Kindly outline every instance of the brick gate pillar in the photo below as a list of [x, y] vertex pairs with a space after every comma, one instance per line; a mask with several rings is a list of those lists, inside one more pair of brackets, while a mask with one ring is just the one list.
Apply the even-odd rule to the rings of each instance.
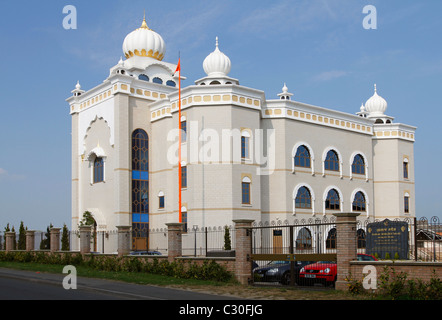
[[51, 252], [55, 252], [60, 250], [60, 232], [61, 228], [51, 228], [50, 231], [50, 250]]
[[235, 251], [236, 255], [235, 264], [235, 275], [237, 279], [240, 283], [245, 285], [249, 284], [251, 280], [252, 266], [251, 256], [252, 250], [251, 231], [251, 227], [254, 220], [244, 219], [234, 220], [232, 221], [235, 223], [236, 239], [236, 246]]
[[118, 256], [121, 257], [130, 253], [131, 249], [131, 226], [117, 226], [118, 232]]
[[166, 225], [168, 228], [168, 259], [171, 263], [176, 257], [181, 257], [182, 255], [182, 241], [183, 223], [167, 223]]
[[345, 279], [349, 276], [350, 270], [350, 261], [357, 260], [357, 233], [356, 226], [357, 222], [356, 219], [361, 213], [351, 212], [346, 213], [342, 212], [334, 214], [337, 217], [336, 222], [336, 228], [337, 260], [337, 279], [335, 289], [338, 290], [347, 290], [347, 282]]
[[34, 251], [35, 249], [35, 231], [31, 230], [27, 230], [26, 233], [26, 251]]
[[82, 225], [84, 226], [79, 226], [80, 240], [80, 253], [82, 254], [86, 254], [91, 252], [90, 248], [91, 244], [91, 234], [92, 226], [86, 225]]
[[8, 251], [15, 250], [14, 241], [14, 240], [16, 237], [16, 233], [14, 232], [5, 232], [6, 241], [5, 242], [5, 250]]

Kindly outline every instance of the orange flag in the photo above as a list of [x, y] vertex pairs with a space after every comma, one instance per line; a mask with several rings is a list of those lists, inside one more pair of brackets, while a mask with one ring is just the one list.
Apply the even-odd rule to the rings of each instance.
[[174, 76], [177, 72], [181, 71], [180, 60], [180, 58], [178, 62], [177, 68], [174, 73]]

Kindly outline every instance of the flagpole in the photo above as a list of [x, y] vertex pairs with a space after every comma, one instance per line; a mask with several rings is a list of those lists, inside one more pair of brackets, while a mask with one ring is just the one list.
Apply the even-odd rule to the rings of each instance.
[[181, 150], [182, 138], [181, 114], [181, 73], [180, 60], [180, 56], [179, 58], [178, 66], [179, 78], [179, 104], [178, 102], [179, 110], [179, 114], [178, 118], [179, 126], [179, 162], [178, 166], [179, 170], [178, 169], [179, 181], [178, 189], [179, 191], [179, 223], [182, 223], [182, 193], [181, 189], [182, 185], [182, 168], [181, 163], [182, 159], [181, 154], [182, 154]]

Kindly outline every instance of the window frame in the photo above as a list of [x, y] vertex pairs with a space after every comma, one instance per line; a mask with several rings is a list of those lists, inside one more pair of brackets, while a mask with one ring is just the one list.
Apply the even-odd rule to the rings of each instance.
[[[251, 205], [251, 181], [250, 177], [246, 176], [242, 178], [241, 185], [241, 201], [242, 205]], [[247, 201], [249, 202], [245, 202], [245, 200]]]
[[[92, 180], [93, 184], [101, 183], [105, 181], [104, 178], [104, 162], [105, 162], [103, 157], [95, 157], [94, 161], [93, 162], [93, 169]], [[99, 159], [100, 161], [97, 166], [97, 162]]]

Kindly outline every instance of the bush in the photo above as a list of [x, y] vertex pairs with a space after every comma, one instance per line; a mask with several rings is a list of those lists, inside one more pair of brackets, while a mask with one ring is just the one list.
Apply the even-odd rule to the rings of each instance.
[[202, 265], [195, 263], [188, 262], [187, 264], [181, 260], [170, 262], [164, 258], [160, 262], [156, 257], [151, 262], [145, 261], [138, 257], [129, 257], [121, 258], [114, 256], [102, 256], [92, 255], [87, 259], [83, 259], [82, 254], [62, 253], [36, 252], [8, 252], [0, 251], [0, 261], [17, 262], [27, 263], [30, 262], [41, 264], [64, 265], [85, 266], [95, 270], [114, 272], [122, 271], [127, 272], [141, 272], [160, 275], [169, 276], [177, 278], [188, 279], [211, 280], [225, 282], [229, 281], [234, 277], [231, 273], [227, 271], [225, 267], [216, 263], [215, 261], [204, 261]]

